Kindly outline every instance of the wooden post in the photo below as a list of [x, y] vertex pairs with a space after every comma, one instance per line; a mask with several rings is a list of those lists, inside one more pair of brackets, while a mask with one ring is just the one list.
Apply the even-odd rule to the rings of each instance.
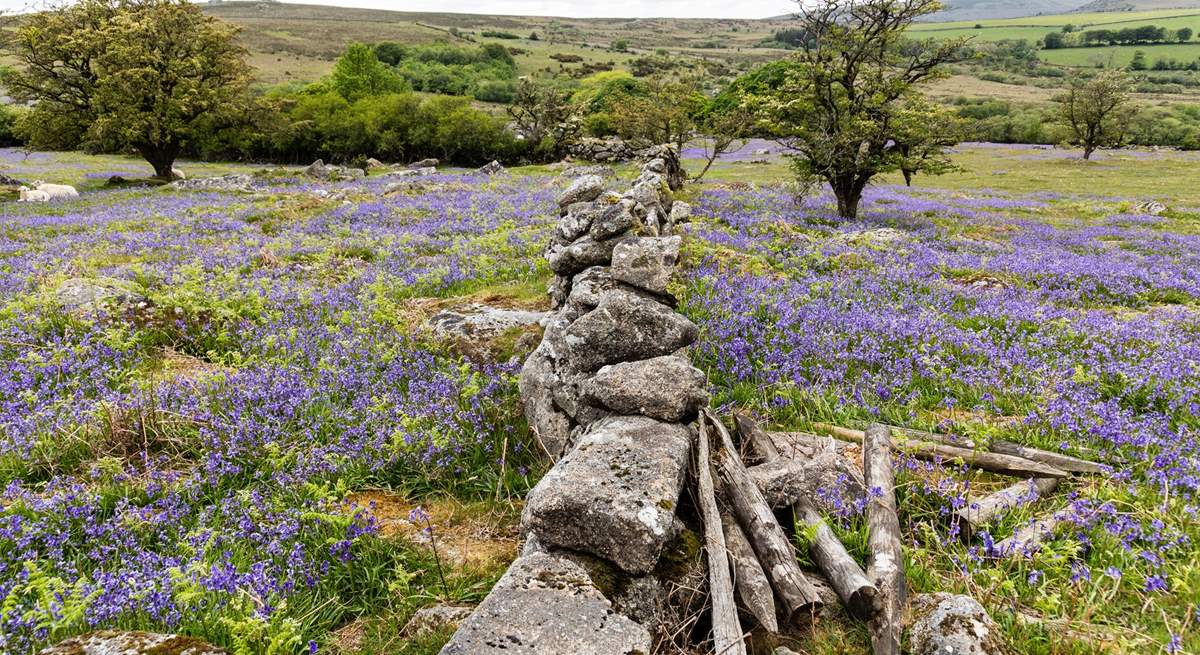
[[812, 533], [809, 549], [810, 556], [826, 576], [851, 615], [862, 620], [870, 620], [878, 611], [877, 589], [808, 500], [801, 500], [794, 505], [798, 518]]
[[779, 459], [780, 453], [773, 441], [751, 418], [735, 412], [734, 419], [738, 432], [744, 443], [748, 443], [752, 445], [756, 455], [766, 462]]
[[991, 445], [991, 451], [1001, 454], [1020, 457], [1052, 466], [1062, 470], [1074, 473], [1095, 474], [1104, 472], [1105, 467], [1101, 464], [1058, 453], [1029, 447], [1005, 440], [994, 440]]
[[[997, 473], [1021, 477], [1049, 477], [1058, 478], [1069, 477], [1069, 472], [1019, 457], [988, 452], [982, 452], [938, 443], [902, 440], [895, 443], [894, 447], [909, 453], [916, 457], [930, 461], [947, 460], [958, 460], [976, 468]], [[836, 437], [860, 443], [864, 442], [865, 432], [826, 424], [816, 424], [817, 428], [823, 430]]]
[[903, 555], [895, 492], [894, 467], [890, 432], [885, 426], [871, 426], [865, 434], [863, 453], [864, 478], [869, 496], [867, 508], [869, 554], [867, 564], [867, 577], [876, 585], [880, 598], [881, 611], [869, 624], [874, 655], [900, 655], [903, 607], [905, 602], [906, 590]]
[[709, 580], [712, 603], [712, 630], [715, 652], [731, 655], [745, 655], [746, 651], [735, 602], [729, 562], [719, 510], [716, 500], [709, 453], [709, 436], [702, 415], [698, 421], [697, 482], [700, 507], [704, 524], [705, 548], [709, 569]]
[[754, 484], [740, 459], [730, 434], [707, 408], [702, 413], [720, 437], [721, 448], [716, 459], [732, 508], [782, 603], [789, 624], [805, 614], [810, 615], [823, 604], [816, 592], [799, 567], [792, 545], [761, 493]]
[[1046, 517], [1037, 518], [1019, 529], [1011, 536], [994, 545], [994, 550], [1000, 557], [1013, 556], [1019, 556], [1039, 550], [1042, 541], [1051, 536], [1063, 521], [1056, 514]]
[[758, 560], [750, 543], [735, 519], [725, 513], [721, 513], [726, 546], [733, 563], [735, 589], [744, 609], [755, 618], [759, 625], [770, 634], [777, 634], [779, 630], [773, 594], [769, 581]]
[[964, 539], [969, 539], [972, 533], [1004, 511], [1017, 506], [1033, 491], [1040, 497], [1053, 491], [1059, 485], [1059, 478], [1036, 478], [1020, 482], [982, 498], [975, 500], [968, 499], [968, 504], [955, 512], [969, 529], [963, 532]]

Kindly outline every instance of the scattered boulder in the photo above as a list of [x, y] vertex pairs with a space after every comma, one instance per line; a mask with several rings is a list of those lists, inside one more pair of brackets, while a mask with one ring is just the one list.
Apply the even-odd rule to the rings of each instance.
[[444, 605], [436, 605], [418, 610], [405, 625], [401, 632], [407, 638], [416, 638], [435, 631], [451, 628], [456, 628], [472, 614], [473, 608], [467, 607]]
[[519, 558], [441, 651], [441, 655], [557, 655], [563, 653], [582, 655], [626, 655], [651, 652], [651, 639], [647, 630], [630, 619], [614, 612], [611, 605], [579, 564], [550, 553], [534, 552]]
[[972, 597], [945, 593], [919, 594], [912, 602], [913, 623], [909, 629], [909, 642], [911, 655], [1006, 655], [1006, 650], [1000, 637], [1000, 629], [982, 606]]
[[881, 228], [872, 230], [856, 231], [840, 233], [834, 236], [834, 241], [848, 245], [888, 246], [907, 242], [911, 239], [907, 233], [893, 228]]
[[302, 170], [302, 174], [311, 177], [324, 179], [329, 177], [330, 167], [326, 166], [322, 159], [318, 159]]
[[605, 558], [626, 572], [643, 575], [653, 569], [668, 538], [675, 515], [675, 508], [686, 477], [692, 433], [688, 427], [639, 416], [622, 416], [602, 420], [582, 436], [574, 449], [555, 465], [529, 494], [522, 520], [523, 532], [536, 534], [543, 545], [590, 553]]
[[0, 186], [13, 186], [15, 187], [24, 186], [28, 184], [18, 179], [4, 174], [0, 174]]
[[398, 178], [419, 177], [437, 175], [437, 169], [433, 167], [426, 167], [424, 168], [410, 168], [402, 170], [389, 172], [382, 175], [379, 177], [392, 178]]
[[693, 343], [698, 335], [698, 329], [691, 321], [664, 305], [623, 291], [607, 291], [601, 298], [596, 308], [578, 319], [566, 331], [565, 339], [570, 360], [582, 371], [596, 370], [605, 365], [656, 357], [673, 353]]
[[549, 315], [545, 312], [503, 308], [479, 303], [473, 303], [439, 312], [431, 317], [427, 323], [435, 333], [445, 337], [475, 342], [495, 338], [510, 330], [536, 325]]
[[301, 171], [303, 175], [324, 181], [330, 181], [360, 179], [366, 176], [366, 171], [358, 168], [351, 168], [333, 165], [327, 165], [320, 158]]
[[174, 188], [186, 190], [227, 191], [254, 192], [254, 177], [249, 174], [231, 174], [224, 176], [178, 180], [169, 185]]
[[615, 364], [601, 368], [595, 376], [583, 384], [581, 391], [584, 399], [607, 408], [618, 414], [638, 414], [669, 422], [680, 422], [694, 416], [700, 407], [707, 405], [709, 398], [706, 388], [706, 376], [684, 359], [676, 356], [665, 356], [646, 360]]
[[575, 203], [593, 201], [604, 192], [604, 179], [597, 175], [587, 175], [577, 179], [557, 197], [557, 201], [560, 207], [565, 208]]
[[612, 263], [613, 277], [618, 280], [657, 294], [666, 294], [668, 285], [677, 263], [682, 245], [682, 236], [654, 237], [631, 238], [620, 241], [612, 250]]
[[366, 170], [368, 171], [381, 169], [388, 168], [385, 164], [379, 160], [375, 158], [368, 158], [366, 161]]
[[1140, 203], [1135, 209], [1137, 213], [1153, 216], [1160, 216], [1168, 210], [1167, 206], [1160, 202], [1154, 201]]
[[413, 169], [435, 168], [439, 166], [440, 162], [437, 158], [427, 158], [410, 164], [409, 163], [408, 168]]
[[147, 309], [150, 305], [149, 299], [144, 296], [126, 288], [114, 280], [100, 279], [72, 278], [60, 284], [53, 294], [59, 305], [70, 314], [78, 316], [87, 316], [103, 311], [110, 311], [120, 314]]
[[39, 655], [159, 655], [168, 653], [172, 655], [228, 655], [227, 651], [195, 638], [176, 635], [131, 631], [103, 630], [69, 638], [51, 647], [41, 650]]
[[481, 167], [474, 172], [477, 174], [486, 175], [490, 176], [504, 173], [507, 170], [497, 161], [493, 160], [492, 162]]

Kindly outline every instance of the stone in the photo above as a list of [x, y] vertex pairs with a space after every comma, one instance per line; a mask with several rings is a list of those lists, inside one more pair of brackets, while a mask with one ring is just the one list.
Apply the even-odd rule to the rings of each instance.
[[408, 168], [413, 169], [417, 169], [436, 168], [441, 162], [435, 158], [427, 158], [410, 164], [409, 163]]
[[581, 436], [575, 448], [554, 466], [529, 494], [522, 520], [523, 532], [536, 535], [542, 545], [582, 552], [606, 559], [627, 573], [644, 574], [655, 568], [664, 544], [669, 540], [677, 502], [686, 477], [692, 434], [688, 427], [673, 423], [664, 423], [647, 417], [619, 416], [601, 421]]
[[1167, 206], [1160, 202], [1154, 201], [1149, 201], [1137, 205], [1136, 209], [1137, 213], [1153, 216], [1160, 216], [1168, 210]]
[[373, 170], [386, 168], [385, 164], [379, 160], [374, 158], [368, 158], [366, 161], [366, 168], [368, 171]]
[[387, 178], [403, 178], [429, 176], [437, 174], [437, 169], [432, 167], [424, 168], [410, 168], [397, 171], [392, 171], [379, 176]]
[[0, 174], [0, 186], [12, 186], [16, 187], [23, 186], [29, 186], [28, 183], [22, 181], [16, 178], [4, 174]]
[[882, 228], [871, 230], [846, 232], [833, 236], [834, 241], [848, 245], [887, 246], [906, 242], [910, 240], [909, 234], [893, 228]]
[[437, 605], [417, 610], [405, 625], [401, 632], [407, 638], [417, 638], [436, 631], [451, 628], [456, 628], [473, 613], [473, 609], [469, 607], [442, 605]]
[[804, 497], [814, 501], [822, 511], [830, 515], [844, 509], [841, 505], [863, 504], [868, 497], [861, 471], [842, 455], [835, 452], [822, 452], [810, 457], [806, 456], [799, 459], [782, 459], [749, 468], [750, 475], [770, 505], [776, 508], [789, 507]]
[[631, 238], [620, 241], [614, 248], [612, 254], [613, 278], [656, 294], [666, 294], [668, 285], [677, 264], [683, 240], [679, 235], [670, 237], [651, 237]]
[[40, 651], [39, 655], [227, 655], [227, 651], [196, 638], [177, 635], [132, 631], [102, 630], [70, 638]]
[[327, 179], [330, 175], [330, 167], [326, 166], [322, 159], [318, 159], [302, 170], [302, 174], [311, 177], [322, 179]]
[[594, 220], [602, 214], [602, 210], [591, 203], [579, 203], [570, 207], [565, 216], [560, 219], [555, 233], [566, 243], [574, 242], [589, 232]]
[[607, 264], [611, 261], [613, 250], [616, 245], [615, 241], [596, 241], [589, 236], [585, 236], [565, 246], [553, 246], [547, 256], [550, 269], [557, 274], [569, 276], [582, 271], [592, 266]]
[[602, 165], [571, 165], [561, 166], [562, 170], [559, 176], [562, 180], [592, 175], [599, 176], [603, 178], [610, 178], [615, 176], [615, 172], [611, 167]]
[[691, 321], [664, 305], [629, 293], [617, 290], [604, 293], [595, 309], [580, 317], [566, 331], [565, 338], [569, 359], [582, 371], [596, 370], [605, 365], [651, 358], [669, 354], [693, 343], [698, 335], [698, 329]]
[[911, 612], [914, 621], [908, 631], [908, 641], [912, 655], [1003, 655], [1007, 652], [1000, 636], [1000, 629], [982, 606], [972, 597], [946, 593], [918, 594], [912, 601]]
[[694, 416], [698, 410], [709, 403], [705, 374], [691, 365], [687, 360], [674, 356], [664, 356], [645, 360], [615, 364], [601, 368], [596, 375], [582, 385], [581, 394], [584, 400], [607, 408], [618, 414], [638, 414], [670, 422], [680, 422]]
[[54, 293], [55, 299], [62, 308], [72, 315], [88, 315], [103, 311], [112, 311], [120, 314], [148, 309], [150, 305], [149, 299], [142, 295], [126, 288], [115, 280], [101, 279], [73, 278], [61, 283]]
[[419, 190], [425, 188], [425, 183], [413, 180], [408, 181], [399, 181], [386, 184], [381, 191], [381, 195], [390, 195], [396, 193], [415, 190]]
[[472, 303], [436, 313], [426, 323], [436, 334], [445, 337], [475, 342], [495, 338], [511, 330], [536, 325], [549, 315], [545, 312], [497, 307], [479, 303]]
[[493, 160], [492, 162], [483, 166], [476, 170], [476, 174], [487, 175], [489, 176], [504, 173], [506, 169], [497, 161]]
[[597, 175], [586, 175], [575, 180], [563, 191], [559, 195], [557, 199], [558, 205], [564, 208], [579, 202], [591, 202], [600, 196], [604, 191], [604, 179]]
[[690, 222], [692, 214], [692, 209], [690, 205], [682, 201], [675, 201], [672, 205], [669, 217], [670, 225], [678, 225]]
[[589, 233], [592, 238], [598, 241], [625, 234], [637, 223], [637, 218], [634, 213], [635, 203], [627, 200], [623, 200], [605, 207], [593, 218], [589, 226]]
[[218, 177], [200, 178], [174, 181], [170, 186], [174, 188], [186, 190], [212, 190], [254, 192], [253, 184], [254, 180], [253, 176], [248, 174], [233, 174]]
[[550, 353], [550, 347], [544, 342], [526, 359], [518, 381], [518, 386], [526, 419], [535, 437], [550, 461], [558, 461], [570, 448], [572, 424], [569, 417], [555, 406], [554, 391], [559, 382]]
[[594, 266], [576, 275], [565, 304], [578, 314], [574, 318], [590, 311], [599, 305], [601, 299], [606, 292], [617, 290], [674, 308], [677, 302], [675, 298], [669, 295], [656, 295], [615, 279], [611, 267], [601, 266]]
[[568, 559], [544, 552], [533, 552], [517, 559], [476, 610], [442, 649], [440, 655], [610, 655], [649, 654], [652, 640], [647, 630], [635, 622], [613, 611], [611, 604], [595, 585], [584, 568]]

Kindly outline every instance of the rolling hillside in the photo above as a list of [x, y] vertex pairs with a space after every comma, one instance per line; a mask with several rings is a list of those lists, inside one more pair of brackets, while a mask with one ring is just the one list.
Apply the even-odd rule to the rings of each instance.
[[1094, 0], [1090, 2], [1086, 0], [947, 0], [947, 9], [934, 17], [938, 21], [970, 21], [1027, 17], [1078, 12], [1117, 12], [1200, 7], [1200, 0]]

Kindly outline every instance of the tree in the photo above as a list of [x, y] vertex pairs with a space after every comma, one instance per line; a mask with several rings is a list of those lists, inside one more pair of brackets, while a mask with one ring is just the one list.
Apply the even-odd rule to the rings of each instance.
[[1057, 97], [1060, 121], [1070, 130], [1073, 144], [1084, 147], [1084, 159], [1088, 161], [1098, 148], [1119, 146], [1123, 143], [1134, 112], [1130, 92], [1132, 83], [1127, 75], [1118, 71], [1108, 71], [1089, 80], [1078, 77], [1071, 78], [1066, 92]]
[[1191, 41], [1194, 35], [1194, 32], [1191, 28], [1185, 27], [1177, 30], [1176, 35], [1177, 40], [1181, 43], [1186, 43]]
[[572, 103], [569, 93], [549, 84], [541, 83], [523, 77], [518, 81], [514, 101], [507, 111], [520, 137], [530, 144], [534, 155], [544, 159], [556, 159], [561, 157], [567, 147], [577, 139], [582, 129], [582, 123], [577, 113], [577, 106]]
[[235, 42], [236, 29], [204, 14], [198, 6], [184, 0], [82, 0], [76, 4], [26, 17], [6, 39], [5, 48], [17, 60], [17, 68], [3, 82], [16, 100], [35, 103], [25, 123], [32, 147], [84, 147], [95, 150], [135, 150], [150, 163], [159, 179], [173, 179], [173, 163], [188, 140], [222, 124], [238, 122], [247, 104], [251, 72], [244, 59], [247, 52]]
[[330, 76], [330, 84], [335, 91], [350, 103], [365, 97], [376, 96], [401, 90], [403, 83], [398, 74], [390, 67], [379, 59], [376, 49], [361, 43], [351, 43], [335, 64]]
[[1128, 69], [1135, 71], [1143, 71], [1147, 69], [1148, 65], [1146, 61], [1146, 52], [1139, 50], [1135, 52]]
[[1062, 32], [1051, 32], [1044, 37], [1043, 42], [1045, 49], [1061, 49], [1067, 46], [1067, 39]]
[[613, 50], [620, 52], [624, 52], [628, 51], [629, 47], [629, 41], [625, 39], [620, 39], [613, 43]]
[[643, 147], [667, 143], [674, 144], [680, 151], [690, 138], [696, 126], [695, 115], [704, 107], [705, 99], [696, 80], [657, 76], [642, 80], [640, 93], [627, 93], [612, 103], [610, 111], [615, 128], [619, 136], [636, 147]]
[[762, 126], [784, 141], [797, 155], [792, 159], [799, 180], [805, 188], [822, 181], [829, 184], [837, 200], [839, 216], [855, 218], [866, 186], [879, 174], [904, 169], [911, 173], [942, 173], [950, 166], [942, 147], [954, 141], [952, 112], [921, 100], [919, 85], [942, 76], [941, 65], [957, 59], [964, 40], [906, 41], [904, 32], [915, 21], [943, 8], [938, 0], [825, 0], [814, 7], [801, 2], [799, 16], [805, 29], [815, 37], [787, 63], [779, 83], [749, 91], [749, 102], [760, 115]]

